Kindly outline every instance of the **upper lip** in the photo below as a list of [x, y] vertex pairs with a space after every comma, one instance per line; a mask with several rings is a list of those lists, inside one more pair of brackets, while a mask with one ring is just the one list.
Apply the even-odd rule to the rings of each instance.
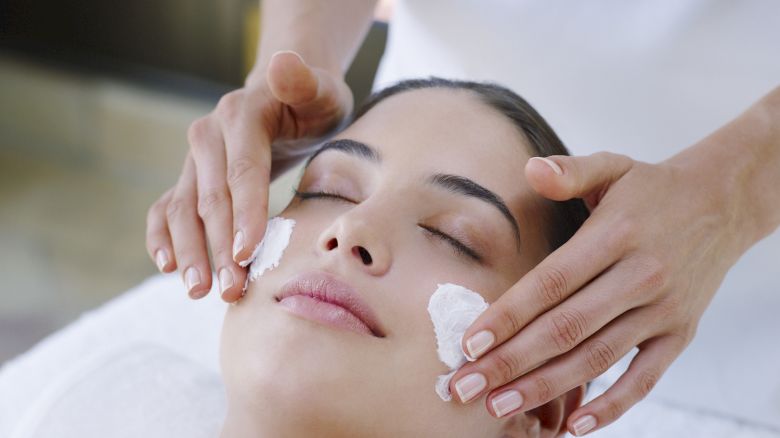
[[311, 272], [294, 277], [283, 286], [275, 299], [279, 301], [286, 297], [297, 295], [306, 295], [341, 307], [353, 314], [369, 328], [374, 336], [385, 337], [385, 332], [370, 306], [360, 298], [354, 288], [330, 274], [323, 272]]

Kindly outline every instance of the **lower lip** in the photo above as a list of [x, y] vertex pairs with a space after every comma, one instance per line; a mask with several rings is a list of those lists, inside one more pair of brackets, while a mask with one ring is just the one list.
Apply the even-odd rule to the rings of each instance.
[[307, 295], [299, 295], [287, 296], [278, 302], [292, 313], [307, 319], [335, 327], [363, 334], [374, 335], [369, 327], [351, 312], [340, 306], [317, 299]]

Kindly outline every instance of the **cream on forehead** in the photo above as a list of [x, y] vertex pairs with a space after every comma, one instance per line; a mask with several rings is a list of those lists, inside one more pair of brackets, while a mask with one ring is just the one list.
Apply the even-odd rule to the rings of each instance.
[[461, 347], [462, 338], [466, 330], [489, 305], [479, 294], [459, 285], [447, 283], [448, 284], [440, 284], [429, 300], [428, 311], [433, 323], [437, 344], [437, 352], [440, 360], [452, 370], [447, 374], [438, 376], [434, 389], [443, 401], [450, 401], [452, 397], [449, 390], [449, 382], [456, 371], [468, 360]]
[[267, 270], [275, 268], [278, 264], [286, 247], [288, 246], [295, 222], [294, 220], [276, 216], [268, 221], [264, 237], [254, 250], [250, 258], [239, 263], [240, 266], [245, 267], [251, 263], [248, 276], [247, 281], [253, 281], [263, 274]]

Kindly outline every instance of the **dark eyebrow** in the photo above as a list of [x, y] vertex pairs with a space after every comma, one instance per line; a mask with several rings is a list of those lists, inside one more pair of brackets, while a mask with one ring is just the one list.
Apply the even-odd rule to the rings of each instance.
[[[476, 198], [492, 205], [506, 218], [512, 228], [518, 250], [519, 250], [521, 241], [518, 223], [503, 200], [495, 193], [466, 177], [449, 174], [435, 174], [429, 177], [428, 182], [454, 193]], [[382, 160], [382, 156], [378, 150], [364, 143], [349, 139], [337, 139], [323, 143], [318, 150], [307, 159], [304, 169], [321, 153], [330, 150], [337, 150], [379, 164]]]
[[479, 199], [488, 203], [495, 207], [508, 221], [513, 230], [518, 250], [519, 250], [521, 242], [518, 223], [510, 211], [505, 203], [498, 195], [468, 178], [462, 176], [447, 174], [434, 174], [428, 180], [429, 183], [443, 188], [453, 193], [459, 194]]
[[347, 139], [338, 139], [325, 142], [315, 153], [308, 158], [304, 166], [304, 169], [308, 167], [312, 160], [318, 156], [319, 154], [328, 150], [336, 150], [365, 159], [371, 161], [378, 163], [381, 162], [381, 155], [378, 150], [368, 145], [358, 141]]

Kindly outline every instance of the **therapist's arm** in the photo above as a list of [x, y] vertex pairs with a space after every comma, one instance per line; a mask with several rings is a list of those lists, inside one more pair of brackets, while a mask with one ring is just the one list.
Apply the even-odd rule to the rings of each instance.
[[466, 364], [453, 376], [451, 390], [458, 395], [461, 379], [472, 373], [482, 374], [486, 383], [476, 397], [487, 393], [486, 406], [491, 414], [498, 417], [531, 410], [599, 376], [635, 346], [639, 350], [622, 376], [606, 391], [571, 414], [566, 427], [578, 436], [612, 423], [647, 394], [694, 337], [699, 321], [727, 272], [751, 246], [780, 227], [780, 87], [777, 87], [725, 126], [671, 158], [656, 164], [642, 163], [625, 156], [605, 152], [583, 157], [555, 156], [529, 160], [524, 173], [538, 194], [557, 201], [582, 197], [591, 208], [591, 216], [568, 242], [551, 254], [487, 309], [464, 334], [463, 349], [478, 360]]
[[234, 302], [242, 296], [247, 271], [237, 263], [248, 258], [265, 233], [268, 205], [268, 189], [272, 178], [299, 161], [321, 139], [331, 133], [353, 110], [353, 95], [344, 81], [344, 76], [371, 24], [376, 0], [263, 0], [261, 31], [256, 62], [243, 87], [223, 96], [213, 111], [193, 122], [188, 132], [189, 150], [178, 182], [150, 207], [147, 217], [147, 251], [162, 272], [179, 271], [191, 298], [201, 298], [207, 294], [212, 284], [212, 270], [208, 259], [207, 242], [211, 247], [213, 267], [218, 274], [220, 290], [224, 301]]

